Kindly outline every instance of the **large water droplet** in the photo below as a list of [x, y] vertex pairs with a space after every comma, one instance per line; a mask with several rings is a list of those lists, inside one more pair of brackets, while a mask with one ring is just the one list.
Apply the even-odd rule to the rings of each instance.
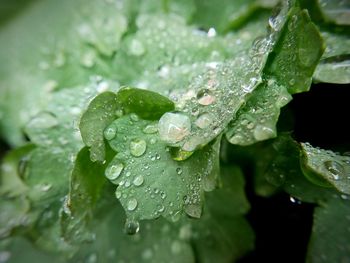
[[198, 127], [203, 129], [206, 128], [212, 123], [213, 119], [211, 114], [207, 113], [204, 113], [200, 115], [195, 122], [196, 126], [198, 126]]
[[120, 162], [116, 162], [118, 163], [111, 163], [107, 168], [105, 172], [106, 177], [113, 182], [114, 181], [119, 177], [124, 168], [124, 165]]
[[324, 164], [325, 167], [329, 173], [330, 173], [334, 180], [339, 180], [340, 178], [341, 177], [345, 175], [345, 169], [343, 165], [338, 162], [334, 161], [325, 161]]
[[133, 156], [138, 157], [144, 154], [146, 150], [147, 145], [145, 141], [141, 139], [135, 139], [130, 142], [130, 152]]
[[104, 130], [104, 137], [108, 140], [113, 140], [111, 139], [115, 138], [117, 130], [117, 127], [113, 124], [112, 124]]
[[275, 134], [274, 130], [273, 130], [269, 127], [264, 126], [260, 125], [257, 125], [254, 130], [254, 136], [256, 140], [260, 141], [268, 139], [273, 137]]
[[201, 89], [197, 94], [197, 99], [199, 104], [204, 105], [209, 105], [215, 102], [216, 98], [212, 93], [210, 90], [206, 89]]
[[133, 235], [139, 232], [140, 227], [139, 222], [132, 219], [129, 219], [129, 217], [126, 221], [124, 228], [126, 233], [129, 235]]
[[139, 186], [143, 184], [144, 180], [144, 179], [143, 175], [139, 175], [135, 177], [133, 181], [133, 183], [135, 186]]
[[129, 198], [127, 205], [127, 209], [130, 211], [134, 211], [136, 208], [138, 204], [137, 200], [135, 198], [131, 198], [130, 200]]
[[191, 122], [188, 116], [185, 115], [180, 113], [170, 113], [168, 112], [163, 115], [159, 121], [158, 126], [159, 132], [161, 139], [169, 143], [176, 143], [180, 141], [186, 136], [190, 133], [191, 127]]

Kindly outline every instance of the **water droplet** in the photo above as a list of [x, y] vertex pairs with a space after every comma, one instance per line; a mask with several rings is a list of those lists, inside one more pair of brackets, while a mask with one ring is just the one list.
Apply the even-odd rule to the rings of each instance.
[[90, 68], [94, 66], [95, 65], [96, 57], [96, 53], [93, 51], [91, 50], [83, 54], [80, 61], [82, 66], [87, 67], [85, 68]]
[[145, 48], [141, 41], [140, 41], [136, 39], [132, 39], [130, 43], [129, 49], [129, 53], [132, 55], [136, 56], [140, 56], [144, 54], [145, 52]]
[[211, 114], [207, 113], [204, 113], [200, 115], [195, 122], [196, 126], [198, 126], [198, 127], [203, 129], [208, 127], [212, 122], [213, 119]]
[[111, 140], [115, 138], [117, 130], [117, 127], [113, 124], [111, 124], [111, 125], [107, 127], [104, 131], [104, 136], [106, 139], [107, 140]]
[[139, 121], [139, 116], [138, 118], [137, 114], [132, 113], [130, 116], [130, 119], [135, 122]]
[[133, 183], [135, 186], [139, 186], [143, 184], [144, 180], [144, 179], [143, 175], [139, 175], [135, 177]]
[[159, 121], [158, 126], [160, 137], [165, 141], [169, 143], [176, 143], [180, 141], [186, 136], [190, 133], [191, 127], [191, 122], [188, 116], [178, 113], [170, 113], [168, 112], [163, 115]]
[[153, 134], [157, 132], [158, 130], [158, 129], [157, 125], [150, 124], [146, 126], [143, 130], [144, 133], [149, 134]]
[[121, 162], [117, 161], [117, 163], [111, 163], [107, 168], [105, 172], [106, 177], [113, 182], [114, 181], [119, 177], [124, 168], [124, 166]]
[[326, 168], [333, 178], [334, 180], [338, 180], [345, 175], [345, 170], [343, 165], [338, 162], [334, 161], [325, 161], [324, 164], [325, 168]]
[[179, 175], [183, 174], [181, 173], [183, 172], [181, 167], [178, 167], [176, 170], [177, 174]]
[[208, 33], [207, 31], [207, 35], [210, 39], [211, 38], [216, 36], [216, 32], [215, 28], [209, 28]]
[[144, 260], [148, 260], [152, 258], [153, 257], [153, 253], [151, 249], [147, 249], [142, 252], [142, 257]]
[[130, 200], [129, 198], [127, 205], [127, 209], [130, 211], [134, 211], [136, 208], [138, 204], [137, 200], [135, 198], [131, 198]]
[[119, 199], [121, 198], [122, 194], [121, 190], [118, 188], [117, 187], [115, 194], [116, 198]]
[[44, 192], [45, 192], [49, 191], [52, 187], [52, 185], [47, 183], [44, 184], [43, 184], [40, 186], [40, 190]]
[[210, 105], [216, 100], [215, 96], [207, 89], [202, 89], [204, 90], [200, 90], [197, 94], [197, 97], [198, 103], [205, 106]]
[[145, 153], [147, 145], [145, 141], [141, 139], [133, 139], [130, 143], [130, 152], [133, 156], [137, 157], [141, 156]]
[[269, 127], [264, 126], [260, 125], [257, 125], [254, 130], [254, 136], [256, 140], [260, 141], [265, 140], [271, 138], [275, 136], [275, 131]]
[[124, 228], [125, 232], [129, 235], [133, 235], [139, 232], [140, 227], [139, 222], [132, 219], [127, 218]]

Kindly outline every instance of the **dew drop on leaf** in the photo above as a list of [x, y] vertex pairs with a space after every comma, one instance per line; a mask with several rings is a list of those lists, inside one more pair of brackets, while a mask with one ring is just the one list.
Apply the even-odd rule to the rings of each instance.
[[144, 45], [140, 41], [136, 39], [132, 39], [129, 48], [129, 53], [132, 55], [136, 56], [140, 56], [144, 54], [145, 53], [145, 49]]
[[111, 125], [104, 130], [104, 137], [108, 140], [113, 140], [111, 139], [115, 138], [117, 130], [116, 126], [112, 124], [113, 125]]
[[143, 130], [144, 133], [149, 134], [153, 134], [157, 132], [158, 131], [158, 127], [156, 125], [150, 124], [146, 126]]
[[147, 145], [145, 141], [142, 139], [135, 139], [130, 142], [130, 152], [133, 156], [138, 157], [142, 156], [145, 153]]
[[210, 90], [206, 89], [202, 89], [197, 93], [197, 97], [198, 103], [205, 106], [210, 105], [214, 102], [215, 102], [216, 98], [215, 97]]
[[159, 132], [161, 139], [169, 143], [176, 143], [180, 141], [191, 132], [191, 122], [188, 116], [178, 113], [170, 113], [168, 112], [163, 115], [159, 121], [158, 126]]
[[121, 198], [122, 194], [121, 190], [118, 188], [117, 187], [115, 194], [116, 198], [119, 199]]
[[118, 163], [111, 163], [107, 168], [105, 172], [106, 177], [113, 182], [115, 180], [119, 177], [124, 168], [124, 165], [120, 162], [116, 162]]
[[128, 202], [127, 205], [127, 209], [130, 211], [134, 211], [136, 208], [138, 204], [137, 200], [135, 198], [131, 198]]
[[334, 180], [339, 180], [341, 176], [342, 177], [343, 177], [345, 173], [345, 169], [344, 169], [343, 165], [338, 162], [334, 161], [325, 161], [324, 164], [325, 167], [329, 173], [330, 173]]
[[255, 139], [259, 141], [271, 138], [275, 133], [274, 130], [266, 126], [258, 125], [257, 125], [254, 130], [254, 135]]
[[197, 126], [202, 129], [206, 128], [210, 125], [213, 120], [212, 116], [210, 116], [212, 115], [208, 113], [204, 113], [202, 114], [196, 119], [195, 124]]
[[136, 186], [141, 186], [143, 184], [144, 180], [144, 179], [143, 175], [139, 175], [135, 177], [133, 181], [133, 184]]
[[136, 114], [132, 113], [131, 115], [130, 113], [130, 119], [135, 122], [139, 120], [139, 118]]
[[176, 171], [178, 175], [182, 174], [182, 168], [178, 167], [176, 170]]
[[132, 219], [129, 219], [129, 217], [126, 221], [124, 228], [125, 232], [129, 235], [133, 235], [139, 232], [140, 227], [139, 222]]

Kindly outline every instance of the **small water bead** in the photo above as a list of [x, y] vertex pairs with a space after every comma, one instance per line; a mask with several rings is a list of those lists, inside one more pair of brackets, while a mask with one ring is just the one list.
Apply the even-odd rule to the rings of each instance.
[[133, 235], [139, 232], [140, 226], [139, 222], [132, 219], [129, 219], [129, 217], [126, 221], [124, 228], [125, 232], [129, 235]]
[[159, 132], [161, 139], [169, 143], [176, 143], [180, 141], [191, 132], [191, 122], [188, 116], [185, 115], [180, 113], [170, 113], [168, 112], [163, 115], [159, 121], [158, 126]]
[[178, 167], [176, 170], [177, 174], [180, 175], [181, 175], [183, 171], [182, 172], [182, 168]]
[[139, 175], [135, 177], [133, 181], [133, 184], [136, 186], [141, 186], [143, 184], [144, 180], [144, 179], [143, 175]]
[[202, 129], [206, 128], [212, 123], [213, 119], [212, 115], [208, 113], [204, 113], [200, 115], [195, 122], [195, 125]]
[[136, 56], [140, 56], [144, 54], [146, 50], [145, 49], [144, 44], [143, 46], [142, 42], [137, 39], [132, 39], [130, 43], [129, 49], [129, 53], [132, 55]]
[[81, 65], [87, 68], [91, 68], [95, 65], [96, 61], [96, 53], [93, 51], [89, 51], [85, 53], [82, 56], [80, 61]]
[[104, 130], [104, 136], [106, 140], [111, 140], [115, 138], [117, 130], [117, 127], [113, 124], [111, 125]]
[[324, 165], [327, 170], [332, 176], [334, 180], [338, 180], [345, 175], [345, 170], [344, 166], [340, 163], [336, 161], [326, 161], [325, 160]]
[[197, 94], [197, 99], [198, 103], [205, 106], [210, 105], [215, 102], [216, 98], [212, 93], [210, 90], [206, 89], [201, 89]]
[[142, 156], [145, 153], [147, 146], [146, 142], [142, 139], [135, 139], [130, 142], [130, 152], [133, 156], [138, 157]]
[[119, 190], [119, 186], [116, 190], [115, 195], [117, 199], [120, 199], [122, 195], [122, 193], [120, 189]]
[[137, 114], [132, 113], [130, 116], [130, 119], [135, 122], [139, 121], [139, 118]]
[[146, 126], [143, 130], [144, 133], [149, 134], [153, 134], [158, 132], [158, 128], [157, 125], [150, 124]]
[[123, 163], [119, 162], [115, 163], [111, 163], [107, 168], [105, 172], [105, 176], [110, 180], [113, 182], [114, 181], [119, 177], [122, 172], [124, 168], [124, 167]]
[[127, 206], [127, 210], [132, 211], [134, 211], [136, 208], [138, 204], [137, 200], [134, 198], [132, 198], [128, 200]]

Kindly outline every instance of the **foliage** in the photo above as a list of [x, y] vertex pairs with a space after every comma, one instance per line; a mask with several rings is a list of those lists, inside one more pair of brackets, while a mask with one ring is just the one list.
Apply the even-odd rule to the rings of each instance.
[[[301, 201], [316, 205], [313, 228], [307, 255], [308, 262], [347, 262], [350, 258], [349, 240], [350, 156], [333, 149], [321, 149], [306, 142], [297, 142], [293, 137], [291, 120], [280, 118], [281, 109], [286, 108], [296, 93], [308, 92], [313, 82], [349, 84], [349, 46], [348, 1], [286, 1], [258, 0], [242, 1], [148, 0], [95, 1], [91, 0], [31, 1], [21, 11], [0, 20], [0, 59], [7, 62], [0, 65], [0, 136], [11, 148], [2, 159], [0, 174], [0, 262], [84, 262], [233, 262], [254, 249], [254, 232], [245, 217], [251, 207], [244, 193], [247, 176], [242, 171], [242, 162], [230, 161], [234, 157], [247, 160], [254, 169], [253, 178], [255, 194], [266, 197], [282, 191]], [[5, 0], [3, 10], [19, 10], [20, 2]], [[289, 127], [287, 133], [280, 127], [283, 122]]]

